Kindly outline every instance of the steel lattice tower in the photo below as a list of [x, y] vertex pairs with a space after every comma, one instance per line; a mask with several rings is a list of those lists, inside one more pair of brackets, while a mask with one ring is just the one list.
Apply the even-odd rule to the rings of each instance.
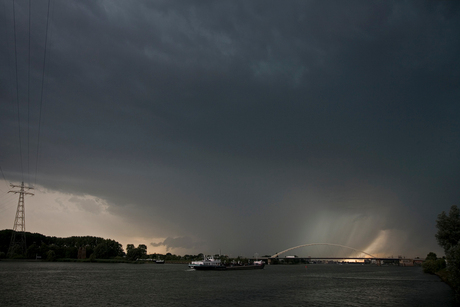
[[16, 213], [12, 235], [8, 252], [8, 256], [11, 257], [16, 254], [25, 255], [27, 249], [26, 245], [25, 228], [25, 214], [24, 199], [24, 195], [35, 195], [24, 190], [27, 189], [34, 189], [31, 187], [24, 187], [24, 181], [20, 186], [11, 184], [11, 188], [20, 188], [20, 191], [10, 191], [7, 193], [19, 193], [19, 199]]

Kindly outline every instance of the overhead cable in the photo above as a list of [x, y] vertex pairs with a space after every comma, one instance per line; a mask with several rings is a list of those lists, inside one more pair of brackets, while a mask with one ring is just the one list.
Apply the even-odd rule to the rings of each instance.
[[51, 0], [48, 0], [46, 24], [45, 36], [45, 40], [44, 55], [43, 60], [42, 81], [41, 87], [40, 102], [39, 112], [38, 127], [38, 138], [37, 142], [36, 159], [36, 167], [34, 179], [34, 185], [35, 187], [38, 169], [39, 159], [40, 139], [42, 111], [43, 101], [44, 83], [45, 79], [46, 61], [47, 48], [48, 36], [49, 21], [50, 5]]
[[23, 161], [22, 158], [22, 145], [21, 134], [20, 115], [19, 94], [19, 90], [18, 71], [17, 50], [16, 27], [15, 16], [16, 18], [15, 9], [15, 1], [13, 1], [13, 15], [14, 37], [15, 62], [16, 76], [16, 98], [18, 114], [18, 129], [19, 145], [20, 163], [21, 167], [22, 181], [24, 181]]
[[27, 117], [27, 181], [30, 185], [30, 81], [31, 47], [31, 0], [29, 0], [29, 14], [28, 41], [28, 79], [27, 90], [28, 94], [27, 105], [27, 112], [28, 110]]

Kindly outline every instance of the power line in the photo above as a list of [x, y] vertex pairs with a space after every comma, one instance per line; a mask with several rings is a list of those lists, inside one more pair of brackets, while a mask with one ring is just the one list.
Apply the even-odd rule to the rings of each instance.
[[30, 182], [30, 77], [31, 55], [31, 0], [29, 0], [29, 12], [28, 43], [28, 81], [27, 90], [28, 94], [27, 105], [28, 114], [27, 123], [27, 182], [31, 183]]
[[13, 195], [9, 194], [5, 194], [0, 200], [1, 201], [0, 206], [0, 214], [2, 214], [2, 215], [6, 212], [11, 210], [14, 209], [15, 205], [16, 201], [17, 203], [17, 198]]
[[23, 163], [22, 156], [22, 145], [21, 134], [20, 115], [19, 94], [19, 90], [18, 71], [17, 50], [16, 26], [16, 21], [15, 23], [16, 18], [15, 9], [15, 1], [13, 1], [13, 16], [14, 38], [15, 61], [16, 77], [16, 98], [18, 114], [18, 130], [19, 142], [20, 160], [22, 179], [23, 181], [24, 179]]
[[1, 195], [0, 193], [0, 209], [3, 206], [16, 199], [15, 197], [16, 196], [3, 191]]
[[37, 142], [36, 159], [36, 167], [34, 181], [34, 185], [35, 187], [38, 169], [39, 159], [39, 150], [40, 140], [42, 111], [43, 102], [44, 82], [45, 78], [46, 62], [47, 47], [48, 37], [49, 20], [50, 6], [50, 0], [48, 0], [47, 15], [47, 19], [45, 34], [45, 40], [44, 55], [43, 60], [42, 81], [41, 87], [40, 102], [39, 114], [38, 127], [38, 138]]
[[6, 185], [7, 185], [8, 190], [9, 188], [9, 187], [7, 183], [7, 181], [5, 177], [2, 169], [0, 165], [0, 170], [2, 174], [2, 176]]
[[[7, 78], [8, 87], [7, 85], [8, 92], [7, 99], [9, 99], [13, 102], [14, 90], [14, 82], [14, 78], [13, 71], [14, 69], [12, 65], [13, 61], [11, 52], [12, 48], [11, 43], [9, 37], [9, 31], [8, 31], [11, 24], [10, 23], [8, 19], [9, 18], [4, 18], [5, 24], [5, 37], [4, 42], [5, 40], [7, 48], [8, 64], [8, 68], [9, 78]], [[7, 1], [3, 1], [4, 6], [4, 10], [5, 12], [8, 10], [7, 5]], [[14, 112], [14, 104], [12, 104], [13, 107], [11, 111]]]
[[[27, 144], [22, 144], [25, 123], [23, 117], [25, 113], [21, 114], [21, 103], [19, 87], [20, 86], [19, 77], [19, 65], [18, 34], [19, 29], [16, 23], [16, 7], [18, 4], [13, 0], [12, 5], [14, 45], [14, 65], [15, 77], [10, 79], [15, 80], [16, 92], [17, 121], [18, 125], [19, 152], [21, 176], [23, 182], [25, 178], [31, 184], [33, 178], [33, 185], [36, 185], [40, 156], [41, 134], [43, 123], [43, 113], [45, 102], [45, 78], [48, 52], [48, 47], [50, 35], [48, 33], [50, 28], [51, 10], [51, 0], [48, 0], [47, 6], [46, 25], [43, 57], [42, 62], [42, 76], [40, 91], [39, 104], [38, 125], [35, 161], [31, 158], [33, 155], [33, 146], [31, 142], [31, 103], [32, 97], [31, 84], [33, 83], [31, 69], [32, 71], [32, 35], [31, 31], [32, 27], [32, 0], [28, 1], [29, 8], [28, 15], [28, 57], [27, 80], [27, 133], [26, 140]], [[35, 172], [31, 171], [32, 166], [34, 161], [35, 163]], [[26, 164], [25, 157], [28, 163]], [[25, 173], [27, 170], [27, 176]]]

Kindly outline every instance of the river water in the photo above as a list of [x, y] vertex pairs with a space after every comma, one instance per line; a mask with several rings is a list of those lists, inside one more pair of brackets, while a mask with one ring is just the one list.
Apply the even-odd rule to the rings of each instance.
[[192, 271], [184, 264], [118, 264], [84, 263], [14, 262], [2, 261], [0, 265], [0, 306], [308, 306], [454, 306], [453, 291], [436, 276], [424, 274], [420, 267], [410, 267], [359, 265], [307, 265], [266, 266], [264, 270], [242, 271]]

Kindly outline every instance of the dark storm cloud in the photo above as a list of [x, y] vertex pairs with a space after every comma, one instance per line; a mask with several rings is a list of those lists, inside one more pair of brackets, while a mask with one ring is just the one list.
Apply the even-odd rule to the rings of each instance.
[[[455, 1], [422, 3], [390, 1], [352, 2], [292, 1], [288, 4], [277, 1], [214, 1], [62, 2], [52, 2], [47, 64], [39, 181], [47, 187], [67, 192], [96, 195], [109, 201], [111, 211], [153, 234], [169, 238], [200, 237], [215, 249], [224, 235], [228, 249], [267, 253], [299, 244], [322, 240], [364, 248], [383, 230], [398, 230], [412, 238], [414, 251], [423, 237], [430, 237], [429, 249], [435, 247], [433, 236], [436, 214], [458, 201], [459, 165], [459, 113], [460, 41], [457, 36], [460, 28], [459, 8]], [[11, 178], [18, 178], [16, 108], [9, 101], [14, 99], [14, 69], [2, 71], [2, 167]], [[27, 3], [19, 1], [17, 25], [22, 47], [19, 51], [22, 106], [24, 98], [27, 16]], [[42, 19], [36, 21], [37, 41], [32, 44], [33, 76], [40, 76], [45, 10], [43, 4], [32, 7]], [[4, 15], [6, 44], [2, 44], [2, 65], [12, 67], [11, 3], [6, 2]], [[173, 248], [177, 242], [167, 238], [161, 244]]]

